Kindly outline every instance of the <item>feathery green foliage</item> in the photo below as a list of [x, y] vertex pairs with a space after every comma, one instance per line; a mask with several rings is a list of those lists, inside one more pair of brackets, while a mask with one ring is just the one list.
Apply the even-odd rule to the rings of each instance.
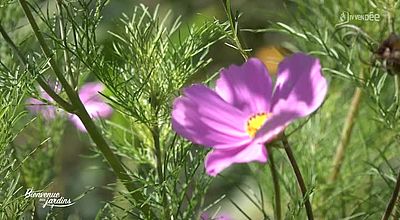
[[[77, 216], [101, 219], [199, 219], [203, 212], [215, 217], [221, 210], [230, 210], [234, 219], [272, 219], [277, 206], [269, 164], [236, 165], [214, 179], [206, 175], [203, 166], [207, 150], [180, 137], [172, 130], [170, 119], [173, 99], [180, 95], [181, 89], [197, 80], [196, 74], [211, 75], [213, 70], [207, 69], [216, 53], [220, 58], [221, 41], [245, 59], [256, 54], [249, 36], [261, 36], [265, 38], [278, 33], [279, 44], [292, 52], [303, 51], [321, 59], [324, 74], [330, 81], [328, 97], [321, 108], [314, 114], [289, 126], [286, 133], [304, 177], [316, 219], [377, 219], [382, 216], [394, 187], [399, 169], [400, 80], [384, 67], [388, 64], [378, 58], [376, 51], [380, 43], [399, 27], [397, 16], [399, 1], [378, 1], [374, 0], [352, 1], [282, 1], [282, 21], [257, 24], [258, 28], [247, 27], [242, 22], [242, 17], [265, 17], [240, 9], [240, 2], [226, 0], [218, 3], [221, 10], [226, 16], [226, 20], [197, 15], [201, 21], [187, 21], [161, 6], [132, 6], [133, 12], [124, 13], [109, 27], [101, 22], [107, 19], [107, 8], [113, 1], [100, 0], [14, 1], [0, 1], [0, 26], [5, 31], [0, 46], [0, 219], [42, 218], [59, 219]], [[273, 153], [281, 194], [283, 219], [306, 219], [305, 200], [301, 194], [289, 161], [280, 142], [269, 145], [268, 150]], [[107, 89], [101, 94], [116, 111], [111, 118], [94, 121], [87, 116], [77, 92], [85, 82], [100, 80]], [[25, 198], [24, 194], [27, 189], [70, 192], [65, 179], [73, 179], [71, 186], [79, 196], [65, 195], [76, 202], [73, 207], [62, 209], [43, 209], [37, 200]], [[343, 142], [342, 128], [357, 87], [363, 94], [353, 125], [337, 177], [331, 178], [337, 143]], [[57, 108], [58, 116], [50, 121], [39, 115], [34, 117], [26, 112], [26, 99], [31, 96]], [[96, 182], [63, 173], [64, 150], [71, 150], [75, 158], [69, 165], [79, 161], [76, 169], [90, 172]], [[66, 112], [79, 115], [89, 133], [71, 132]], [[342, 21], [342, 13], [380, 15], [379, 21]], [[42, 97], [36, 83], [41, 86], [61, 83], [60, 91], [54, 91], [52, 101]], [[80, 206], [97, 203], [91, 214], [85, 215]], [[69, 141], [74, 145], [83, 144], [85, 148], [79, 150], [67, 149]], [[214, 77], [201, 77], [203, 83], [213, 84]], [[104, 194], [94, 199], [89, 196], [102, 189]], [[400, 208], [395, 206], [394, 215], [399, 216]]]

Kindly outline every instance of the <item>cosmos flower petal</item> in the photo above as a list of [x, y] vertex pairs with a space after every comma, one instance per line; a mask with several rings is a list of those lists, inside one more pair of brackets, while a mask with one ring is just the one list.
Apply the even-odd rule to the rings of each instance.
[[85, 103], [89, 101], [94, 99], [95, 100], [100, 101], [101, 96], [100, 96], [99, 92], [102, 92], [104, 89], [104, 85], [98, 82], [89, 82], [91, 83], [87, 83], [82, 86], [79, 91], [79, 96], [82, 102]]
[[212, 218], [207, 212], [203, 212], [200, 217], [200, 220], [232, 220], [231, 216], [225, 213], [218, 214], [215, 218]]
[[[99, 118], [106, 118], [112, 115], [113, 110], [111, 106], [104, 102], [98, 92], [104, 89], [102, 84], [98, 83], [88, 83], [83, 86], [79, 93], [79, 95], [82, 101], [84, 106], [90, 117], [94, 119]], [[70, 114], [69, 119], [75, 126], [79, 130], [83, 132], [87, 132], [85, 128], [78, 116]]]
[[258, 162], [267, 162], [267, 152], [265, 147], [263, 144], [259, 144], [253, 141], [251, 144], [243, 146], [239, 148], [229, 149], [215, 149], [210, 152], [207, 156], [205, 163], [206, 170], [207, 174], [212, 175], [210, 176], [215, 176], [223, 170], [231, 165], [235, 163], [244, 163], [257, 161]]
[[216, 219], [217, 220], [232, 220], [231, 216], [227, 214], [221, 214], [217, 216]]
[[70, 114], [69, 120], [71, 121], [76, 128], [82, 132], [87, 132], [87, 131], [84, 125], [81, 121], [79, 117], [76, 115], [74, 115]]
[[[50, 120], [55, 118], [56, 116], [56, 107], [50, 104], [54, 100], [41, 88], [39, 88], [39, 92], [42, 99], [49, 101], [46, 103], [40, 100], [33, 98], [28, 98], [26, 102], [28, 110], [36, 114], [41, 114], [46, 120]], [[60, 87], [56, 87], [56, 89], [58, 88]]]
[[301, 117], [297, 111], [281, 111], [283, 112], [276, 113], [271, 116], [257, 132], [254, 141], [257, 143], [266, 143], [270, 142], [278, 136], [286, 127], [290, 122], [297, 118]]
[[222, 148], [240, 146], [250, 141], [244, 129], [245, 122], [247, 118], [243, 113], [220, 98], [215, 92], [203, 85], [194, 85], [185, 89], [182, 96], [176, 99], [173, 105], [172, 116], [172, 127], [178, 134], [190, 140], [195, 143], [211, 147]]
[[[91, 82], [83, 85], [79, 92], [79, 97], [91, 118], [103, 118], [107, 117], [111, 115], [113, 110], [108, 104], [103, 101], [99, 93], [104, 90], [103, 84], [96, 82]], [[41, 101], [30, 97], [27, 101], [28, 106], [26, 107], [32, 112], [41, 114], [47, 119], [51, 119], [55, 118], [57, 112], [55, 107]], [[80, 130], [85, 132], [86, 130], [84, 126], [80, 120], [77, 116], [72, 114], [66, 113], [70, 121]], [[40, 94], [42, 98], [52, 102], [53, 100], [45, 91], [40, 88]], [[61, 86], [55, 87], [55, 92], [58, 93], [61, 91]], [[65, 114], [62, 110], [60, 113]]]
[[108, 117], [112, 114], [113, 110], [108, 104], [102, 101], [91, 101], [84, 103], [84, 105], [88, 113], [91, 117], [92, 118], [104, 118]]
[[53, 106], [47, 103], [45, 103], [37, 99], [33, 98], [28, 98], [26, 102], [27, 106], [26, 106], [28, 110], [29, 110], [33, 113], [37, 114], [41, 114], [44, 118], [44, 119], [49, 120], [54, 119], [56, 115], [56, 107]]
[[[111, 106], [110, 106], [104, 102], [90, 101], [91, 102], [84, 103], [85, 108], [90, 116], [90, 117], [94, 119], [99, 118], [104, 118], [108, 117], [112, 114], [113, 110], [112, 110]], [[83, 132], [87, 132], [86, 129], [80, 119], [77, 115], [69, 114], [69, 119], [74, 125], [77, 129]]]
[[260, 60], [251, 57], [247, 62], [240, 66], [232, 65], [228, 68], [222, 70], [219, 78], [216, 83], [216, 92], [226, 101], [242, 111], [252, 113], [265, 112], [269, 110], [272, 93], [272, 82], [268, 72], [265, 66]]
[[293, 120], [299, 117], [303, 117], [308, 115], [315, 111], [322, 103], [327, 92], [327, 82], [321, 73], [321, 67], [319, 60], [307, 55], [301, 53], [297, 53], [287, 58], [280, 63], [279, 67], [277, 80], [272, 100], [271, 111], [273, 115], [282, 112], [293, 111], [297, 112], [296, 118], [291, 118]]

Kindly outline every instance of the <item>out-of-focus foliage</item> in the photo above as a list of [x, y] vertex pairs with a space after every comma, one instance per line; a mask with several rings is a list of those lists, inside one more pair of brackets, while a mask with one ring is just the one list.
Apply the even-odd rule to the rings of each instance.
[[[323, 219], [377, 219], [381, 216], [392, 191], [399, 166], [398, 134], [399, 114], [398, 89], [395, 84], [396, 78], [388, 74], [382, 63], [376, 60], [375, 52], [381, 42], [390, 35], [392, 23], [398, 29], [398, 20], [389, 21], [394, 18], [398, 9], [398, 1], [309, 1], [288, 1], [284, 3], [290, 22], [277, 22], [265, 29], [243, 29], [250, 33], [279, 32], [290, 38], [280, 44], [293, 51], [305, 51], [320, 58], [325, 75], [332, 76], [327, 100], [318, 113], [304, 124], [300, 122], [301, 128], [290, 136], [297, 156], [307, 180], [316, 217]], [[340, 134], [352, 96], [355, 87], [360, 87], [363, 92], [363, 98], [350, 143], [346, 151], [339, 179], [333, 182], [328, 181], [332, 166], [336, 144], [340, 142]], [[302, 198], [292, 198], [299, 193], [286, 161], [280, 158], [283, 168], [281, 172], [281, 181], [288, 196], [286, 218], [291, 219], [302, 218], [303, 207]], [[340, 16], [346, 15], [371, 14], [379, 14], [380, 21], [343, 20]], [[260, 183], [268, 182], [268, 188], [272, 188], [272, 183], [268, 180], [269, 176], [262, 176]]]
[[16, 150], [13, 146], [13, 142], [21, 130], [18, 125], [25, 113], [20, 111], [19, 105], [24, 101], [25, 94], [28, 90], [29, 83], [32, 81], [26, 78], [26, 72], [16, 69], [12, 71], [2, 66], [0, 69], [2, 76], [0, 79], [0, 103], [0, 155], [1, 160], [0, 163], [0, 218], [5, 219], [15, 219], [24, 215], [28, 207], [32, 205], [32, 201], [23, 197], [23, 190], [19, 183], [24, 177], [21, 171], [21, 166], [23, 162], [15, 158]]
[[[392, 190], [399, 165], [398, 137], [400, 116], [398, 78], [388, 75], [383, 62], [377, 61], [374, 53], [380, 42], [399, 26], [396, 17], [399, 1], [318, 1], [193, 1], [142, 1], [150, 7], [127, 1], [81, 0], [55, 1], [29, 1], [31, 10], [63, 74], [74, 89], [86, 81], [101, 80], [107, 88], [103, 95], [117, 111], [112, 118], [96, 122], [101, 134], [136, 183], [140, 186], [137, 190], [145, 200], [135, 200], [116, 179], [92, 141], [85, 134], [72, 131], [62, 116], [48, 122], [42, 116], [33, 117], [25, 112], [25, 97], [38, 97], [34, 80], [40, 74], [46, 82], [53, 83], [56, 79], [48, 64], [50, 60], [44, 56], [18, 2], [5, 0], [0, 2], [0, 21], [28, 62], [28, 68], [22, 64], [4, 41], [0, 41], [0, 219], [29, 218], [73, 218], [122, 219], [195, 219], [205, 213], [214, 216], [227, 211], [233, 219], [268, 219], [273, 216], [274, 192], [268, 164], [234, 165], [216, 178], [205, 176], [203, 163], [207, 150], [179, 137], [172, 131], [169, 118], [173, 98], [179, 95], [182, 87], [200, 81], [212, 85], [216, 70], [229, 64], [241, 62], [242, 54], [276, 58], [274, 67], [285, 54], [256, 53], [272, 43], [288, 51], [301, 51], [320, 58], [325, 76], [330, 79], [329, 94], [322, 108], [310, 117], [288, 127], [286, 131], [306, 182], [317, 219], [378, 219], [382, 213]], [[270, 150], [275, 155], [282, 192], [282, 205], [285, 219], [305, 219], [304, 204], [290, 165], [278, 142]], [[361, 88], [364, 95], [338, 179], [334, 182], [328, 181], [337, 144], [355, 87]], [[24, 191], [29, 188], [48, 191], [59, 191], [78, 202], [73, 206], [65, 209], [41, 209], [36, 201], [24, 198]], [[351, 21], [344, 23], [340, 16], [345, 12], [351, 14], [375, 13], [380, 15], [380, 21]], [[143, 211], [144, 204], [151, 206], [152, 215]], [[65, 91], [61, 91], [60, 96], [66, 99]], [[126, 13], [120, 15], [115, 8]], [[178, 16], [182, 11], [183, 19]]]

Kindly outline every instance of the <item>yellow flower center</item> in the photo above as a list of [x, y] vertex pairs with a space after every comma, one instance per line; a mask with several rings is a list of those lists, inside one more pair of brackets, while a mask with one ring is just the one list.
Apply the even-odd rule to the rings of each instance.
[[254, 115], [253, 115], [248, 119], [246, 127], [246, 131], [249, 136], [253, 138], [254, 136], [255, 138], [256, 133], [262, 126], [265, 122], [270, 116], [270, 114], [268, 113], [262, 112], [264, 113], [258, 113]]

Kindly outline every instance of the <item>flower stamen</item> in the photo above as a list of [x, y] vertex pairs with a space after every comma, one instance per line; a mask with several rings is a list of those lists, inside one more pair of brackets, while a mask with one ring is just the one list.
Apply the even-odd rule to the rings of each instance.
[[262, 113], [258, 113], [251, 116], [248, 120], [246, 126], [246, 131], [249, 136], [253, 138], [256, 134], [257, 132], [262, 126], [265, 122], [270, 116], [272, 114], [263, 112]]

